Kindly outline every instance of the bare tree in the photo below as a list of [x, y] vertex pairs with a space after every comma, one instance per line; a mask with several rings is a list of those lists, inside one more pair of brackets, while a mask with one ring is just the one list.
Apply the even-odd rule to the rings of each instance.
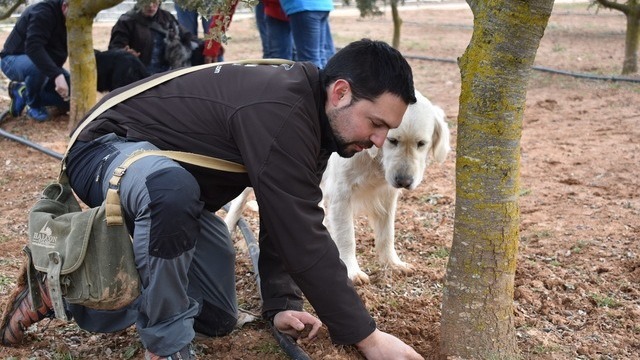
[[622, 74], [630, 74], [638, 72], [638, 47], [640, 35], [640, 1], [636, 0], [628, 0], [624, 3], [620, 2], [617, 0], [593, 0], [592, 4], [611, 9], [617, 10], [623, 13], [626, 17], [626, 21], [625, 54], [622, 69]]
[[402, 24], [402, 20], [399, 14], [398, 7], [398, 0], [390, 0], [390, 4], [391, 8], [393, 24], [394, 24], [393, 31], [392, 42], [392, 46], [397, 49], [399, 49], [400, 43], [400, 36]]
[[71, 79], [71, 103], [69, 117], [69, 127], [74, 128], [84, 115], [96, 102], [97, 77], [92, 32], [93, 20], [99, 11], [119, 4], [123, 0], [68, 0], [69, 6], [66, 18], [67, 38]]
[[553, 7], [553, 0], [501, 0], [491, 1], [467, 0], [474, 15], [474, 29], [471, 41], [459, 62], [461, 74], [461, 90], [459, 110], [456, 170], [456, 200], [453, 242], [446, 274], [442, 310], [441, 335], [441, 356], [469, 359], [516, 359], [518, 355], [513, 316], [513, 297], [517, 250], [519, 239], [519, 207], [518, 203], [521, 131], [527, 84], [536, 53]]

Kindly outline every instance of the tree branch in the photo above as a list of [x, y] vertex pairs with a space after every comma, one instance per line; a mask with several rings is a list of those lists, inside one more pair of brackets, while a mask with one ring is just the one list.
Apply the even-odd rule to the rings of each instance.
[[6, 13], [0, 14], [0, 20], [3, 20], [11, 16], [17, 9], [20, 5], [25, 4], [26, 4], [26, 0], [19, 0], [14, 4], [13, 4], [11, 8], [10, 8], [5, 12]]
[[596, 0], [597, 3], [606, 8], [614, 9], [623, 12], [624, 14], [628, 14], [629, 10], [629, 6], [619, 3], [615, 1], [605, 0]]

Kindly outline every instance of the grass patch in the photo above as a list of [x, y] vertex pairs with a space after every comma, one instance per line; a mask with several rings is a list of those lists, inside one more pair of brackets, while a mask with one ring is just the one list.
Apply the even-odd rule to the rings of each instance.
[[448, 257], [450, 253], [450, 252], [449, 248], [445, 247], [440, 247], [430, 254], [430, 257], [433, 258], [443, 259]]
[[591, 298], [595, 303], [597, 307], [615, 308], [619, 306], [620, 306], [619, 302], [613, 298], [609, 296], [604, 296], [599, 294], [593, 293], [595, 294], [591, 294]]
[[0, 276], [0, 291], [2, 291], [6, 288], [4, 287], [12, 286], [15, 282], [13, 278], [3, 274], [1, 275]]
[[575, 245], [571, 248], [571, 252], [574, 253], [581, 253], [583, 249], [589, 245], [589, 243], [585, 241], [579, 240], [581, 241], [577, 241]]
[[558, 348], [553, 346], [537, 345], [530, 351], [534, 354], [539, 355], [550, 354], [558, 350]]
[[278, 354], [282, 354], [282, 352], [279, 346], [275, 343], [268, 341], [264, 341], [260, 343], [253, 349], [259, 354], [267, 354], [271, 355]]
[[138, 352], [139, 348], [140, 350], [141, 348], [138, 344], [134, 344], [134, 345], [129, 346], [124, 350], [123, 355], [122, 355], [125, 360], [133, 359]]
[[73, 355], [67, 352], [68, 353], [57, 353], [57, 352], [52, 354], [52, 359], [55, 360], [74, 360], [74, 359]]
[[2, 244], [8, 242], [10, 239], [10, 237], [5, 235], [0, 235], [0, 244]]

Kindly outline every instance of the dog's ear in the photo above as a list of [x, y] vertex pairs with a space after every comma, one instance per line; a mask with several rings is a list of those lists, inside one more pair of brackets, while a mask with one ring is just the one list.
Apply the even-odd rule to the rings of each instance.
[[374, 158], [378, 155], [379, 149], [378, 147], [374, 145], [370, 148], [365, 150], [368, 155], [372, 158]]
[[438, 106], [433, 105], [435, 120], [434, 132], [432, 138], [432, 147], [431, 149], [434, 159], [440, 163], [444, 162], [445, 159], [450, 150], [450, 135], [448, 126], [445, 119], [444, 110]]

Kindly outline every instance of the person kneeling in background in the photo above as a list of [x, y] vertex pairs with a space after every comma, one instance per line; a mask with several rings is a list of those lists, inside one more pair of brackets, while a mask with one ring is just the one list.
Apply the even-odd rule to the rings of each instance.
[[68, 57], [67, 42], [66, 17], [68, 6], [67, 0], [46, 0], [30, 6], [24, 10], [8, 37], [0, 54], [1, 61], [0, 66], [3, 72], [11, 81], [9, 85], [9, 95], [11, 99], [9, 113], [14, 117], [19, 117], [27, 107], [27, 117], [39, 122], [45, 121], [50, 118], [46, 106], [54, 106], [66, 113], [69, 109], [69, 93], [70, 76], [68, 71], [62, 67]]

